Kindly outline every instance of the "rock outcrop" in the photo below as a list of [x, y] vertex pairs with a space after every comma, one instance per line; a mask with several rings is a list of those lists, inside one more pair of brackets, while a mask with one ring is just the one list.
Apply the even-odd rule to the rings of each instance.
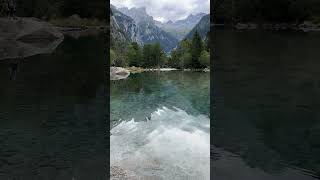
[[130, 71], [126, 69], [119, 67], [110, 67], [110, 80], [118, 80], [125, 79], [130, 75]]
[[123, 42], [137, 42], [138, 44], [142, 44], [141, 40], [139, 36], [139, 30], [134, 20], [130, 17], [124, 14], [119, 11], [114, 7], [111, 7], [110, 16], [110, 32], [114, 41]]
[[[115, 14], [121, 15], [122, 18], [115, 16], [116, 19], [119, 26], [127, 27], [129, 28], [121, 28], [126, 30], [122, 31], [131, 39], [131, 42], [137, 42], [142, 45], [148, 44], [159, 43], [165, 52], [169, 52], [176, 47], [179, 41], [175, 37], [158, 27], [155, 23], [152, 16], [147, 13], [145, 8], [130, 8], [132, 9], [125, 8], [113, 9], [116, 7], [112, 6], [111, 8], [114, 12], [114, 16]], [[128, 19], [127, 17], [133, 20], [136, 26], [131, 25], [132, 21], [121, 21], [121, 19]], [[135, 29], [131, 31], [127, 31], [131, 29]], [[136, 37], [134, 39], [131, 37]]]
[[52, 53], [61, 42], [63, 41], [64, 37], [62, 33], [49, 23], [41, 21], [35, 18], [20, 18], [14, 19], [4, 18], [0, 18], [0, 60], [7, 59], [23, 58], [39, 54], [43, 54]]

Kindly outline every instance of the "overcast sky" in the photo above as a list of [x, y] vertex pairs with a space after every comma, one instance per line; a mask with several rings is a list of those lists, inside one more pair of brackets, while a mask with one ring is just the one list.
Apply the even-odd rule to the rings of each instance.
[[152, 16], [157, 20], [164, 22], [170, 20], [174, 21], [186, 18], [190, 13], [195, 14], [200, 12], [209, 13], [210, 11], [210, 0], [111, 0], [111, 4], [112, 4], [119, 8], [120, 7], [126, 7], [130, 8], [135, 7], [146, 7], [147, 13]]

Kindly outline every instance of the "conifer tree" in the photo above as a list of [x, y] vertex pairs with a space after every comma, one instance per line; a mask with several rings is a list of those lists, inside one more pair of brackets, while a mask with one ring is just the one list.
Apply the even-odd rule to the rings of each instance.
[[200, 68], [200, 64], [201, 66], [199, 59], [201, 52], [203, 48], [202, 40], [198, 32], [196, 31], [193, 36], [192, 41], [191, 55], [192, 57], [191, 64], [192, 68]]

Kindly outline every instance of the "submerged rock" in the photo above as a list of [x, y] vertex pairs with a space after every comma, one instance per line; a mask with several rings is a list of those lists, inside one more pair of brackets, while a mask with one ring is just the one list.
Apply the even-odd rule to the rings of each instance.
[[20, 18], [14, 19], [4, 18], [0, 18], [0, 60], [6, 59], [23, 58], [39, 54], [43, 54], [52, 53], [61, 42], [63, 41], [64, 37], [62, 33], [49, 23], [40, 20], [35, 18]]
[[125, 79], [130, 75], [130, 71], [124, 68], [118, 67], [110, 67], [110, 80], [118, 80]]
[[135, 174], [134, 172], [127, 170], [124, 169], [118, 166], [111, 166], [110, 170], [111, 180], [138, 180], [138, 179]]

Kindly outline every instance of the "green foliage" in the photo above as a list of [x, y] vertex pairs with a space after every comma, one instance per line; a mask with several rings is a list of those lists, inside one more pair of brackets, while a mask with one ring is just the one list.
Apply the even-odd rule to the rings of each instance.
[[115, 50], [110, 49], [110, 64], [113, 65], [114, 65], [116, 55], [114, 51]]
[[178, 47], [172, 51], [169, 57], [165, 54], [159, 43], [150, 44], [146, 44], [141, 48], [137, 42], [133, 42], [128, 45], [122, 44], [122, 46], [116, 42], [112, 42], [111, 45], [112, 50], [110, 50], [111, 65], [118, 66], [131, 66], [149, 68], [156, 68], [167, 67], [178, 68], [182, 69], [185, 68], [198, 69], [210, 66], [210, 62], [209, 47], [205, 46], [206, 41], [203, 41], [198, 33], [196, 32], [192, 40], [186, 39], [181, 41]]
[[178, 51], [177, 50], [173, 50], [171, 53], [171, 56], [168, 60], [168, 66], [174, 68], [179, 68], [183, 67], [183, 64], [181, 64], [180, 59], [180, 55]]
[[205, 50], [210, 51], [210, 45], [211, 47], [210, 38], [210, 31], [209, 31], [206, 36], [204, 40], [204, 46]]
[[143, 67], [153, 67], [153, 68], [157, 67], [161, 67], [165, 65], [166, 57], [159, 43], [154, 43], [156, 44], [146, 44], [143, 48], [143, 62], [141, 63]]
[[128, 48], [127, 53], [126, 53], [129, 65], [130, 66], [134, 66], [138, 67], [142, 65], [142, 60], [143, 56], [142, 55], [142, 51], [138, 44], [135, 42], [134, 42], [130, 44]]
[[182, 55], [179, 59], [179, 67], [182, 68], [190, 68], [192, 67], [193, 59], [191, 53], [187, 52], [183, 54]]
[[196, 68], [200, 68], [201, 66], [199, 59], [202, 49], [203, 51], [203, 46], [202, 42], [203, 43], [201, 38], [198, 32], [196, 31], [193, 36], [192, 40], [191, 53], [192, 58], [191, 67]]
[[151, 53], [152, 49], [152, 48], [151, 44], [146, 44], [143, 48], [143, 62], [141, 63], [142, 65], [142, 67], [147, 67], [151, 65], [152, 57]]
[[201, 53], [199, 58], [200, 64], [202, 67], [209, 67], [210, 65], [210, 54], [205, 50], [204, 49]]
[[209, 36], [206, 37], [205, 40], [202, 40], [198, 32], [195, 32], [193, 36], [192, 40], [186, 39], [181, 41], [179, 45], [176, 49], [171, 52], [171, 57], [168, 61], [168, 65], [171, 67], [183, 69], [181, 68], [184, 68], [199, 69], [207, 67], [211, 66], [210, 65], [210, 57], [209, 53], [210, 47], [206, 44], [209, 43]]
[[131, 66], [149, 68], [158, 68], [162, 67], [167, 66], [169, 61], [166, 55], [162, 49], [159, 43], [151, 44], [147, 44], [142, 47], [140, 47], [138, 43], [134, 42], [133, 42], [126, 46], [127, 47], [112, 46], [112, 50], [110, 51], [111, 65], [116, 66], [120, 66], [124, 67], [127, 66]]

